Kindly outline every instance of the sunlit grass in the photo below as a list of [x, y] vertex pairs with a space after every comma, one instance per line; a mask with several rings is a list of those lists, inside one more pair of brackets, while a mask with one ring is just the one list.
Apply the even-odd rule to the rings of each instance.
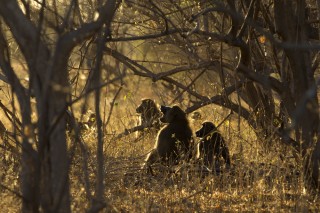
[[[289, 154], [291, 149], [277, 145], [272, 146], [266, 149], [256, 137], [254, 133], [244, 121], [240, 120], [240, 129], [237, 116], [231, 116], [219, 129], [226, 140], [232, 156], [233, 169], [217, 176], [209, 176], [202, 178], [196, 173], [182, 172], [176, 175], [162, 175], [155, 177], [150, 177], [140, 170], [146, 156], [153, 146], [156, 138], [156, 132], [147, 133], [142, 139], [137, 140], [135, 134], [129, 135], [115, 141], [115, 136], [136, 124], [137, 117], [134, 110], [136, 106], [132, 102], [125, 107], [117, 107], [112, 115], [110, 122], [105, 130], [104, 142], [105, 172], [105, 197], [110, 207], [119, 212], [165, 212], [169, 211], [196, 212], [244, 211], [291, 212], [318, 212], [320, 207], [319, 200], [308, 194], [304, 188], [303, 179], [297, 164], [291, 158], [290, 154], [281, 159], [280, 154], [284, 152]], [[71, 136], [68, 141], [70, 152], [74, 148], [70, 176], [72, 207], [73, 212], [83, 212], [91, 206], [86, 191], [87, 189], [93, 196], [95, 184], [96, 160], [96, 128], [93, 126], [82, 131], [82, 138], [83, 148]], [[18, 157], [7, 151], [6, 156], [0, 163], [1, 167], [1, 183], [12, 191], [0, 187], [0, 205], [3, 211], [10, 212], [19, 212], [21, 200], [14, 192], [19, 193], [19, 178], [20, 166]], [[229, 112], [220, 111], [213, 106], [209, 106], [200, 110], [203, 117], [199, 120], [191, 120], [191, 125], [194, 130], [200, 127], [203, 120], [211, 120], [218, 124]], [[87, 172], [89, 183], [88, 189], [86, 185], [85, 168]], [[85, 113], [84, 118], [90, 116]]]

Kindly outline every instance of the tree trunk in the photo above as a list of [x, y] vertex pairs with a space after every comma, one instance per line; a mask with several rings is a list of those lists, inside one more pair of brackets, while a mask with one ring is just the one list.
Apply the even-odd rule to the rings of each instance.
[[[274, 1], [274, 10], [277, 32], [281, 37], [284, 42], [288, 42], [290, 46], [284, 48], [285, 54], [289, 61], [292, 75], [292, 79], [294, 87], [294, 94], [292, 94], [295, 103], [284, 102], [285, 107], [289, 112], [290, 119], [293, 121], [296, 128], [297, 141], [301, 141], [301, 150], [302, 156], [305, 161], [305, 174], [306, 180], [312, 179], [312, 184], [319, 185], [319, 180], [320, 140], [314, 141], [314, 137], [318, 136], [319, 118], [319, 107], [314, 74], [311, 69], [312, 60], [311, 62], [310, 50], [304, 49], [300, 49], [298, 45], [302, 46], [308, 44], [308, 39], [305, 22], [306, 18], [305, 11], [306, 5], [305, 1], [279, 0]], [[288, 106], [293, 104], [294, 107]], [[290, 111], [293, 107], [294, 111]]]
[[11, 65], [10, 58], [10, 50], [6, 39], [1, 26], [0, 27], [0, 66], [7, 78], [8, 82], [13, 90], [17, 96], [18, 101], [20, 106], [22, 118], [22, 125], [21, 125], [23, 134], [22, 137], [22, 154], [21, 161], [22, 165], [21, 174], [21, 189], [24, 199], [23, 198], [22, 212], [39, 212], [39, 176], [40, 172], [39, 167], [39, 161], [38, 156], [35, 150], [33, 149], [32, 144], [36, 142], [33, 133], [33, 129], [31, 123], [31, 115], [30, 98], [27, 94], [27, 91], [20, 82], [13, 69]]
[[[53, 129], [49, 136], [49, 144], [50, 152], [46, 153], [49, 155], [50, 161], [49, 160], [50, 165], [48, 165], [50, 169], [51, 175], [50, 179], [51, 183], [52, 203], [52, 212], [70, 212], [70, 206], [69, 183], [69, 160], [67, 150], [66, 138], [65, 129], [65, 119], [61, 119]], [[66, 96], [64, 95], [54, 94], [51, 98], [49, 102], [51, 109], [49, 113], [49, 119], [52, 120], [56, 119], [64, 111], [62, 111], [65, 106], [66, 100], [62, 98]]]

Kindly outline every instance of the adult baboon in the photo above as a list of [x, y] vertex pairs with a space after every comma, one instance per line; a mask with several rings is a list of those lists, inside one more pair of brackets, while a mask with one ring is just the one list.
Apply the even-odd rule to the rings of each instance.
[[157, 162], [159, 162], [164, 165], [169, 166], [177, 164], [184, 159], [189, 159], [191, 150], [192, 131], [189, 124], [186, 114], [180, 107], [176, 106], [171, 107], [161, 106], [161, 111], [164, 115], [159, 119], [164, 123], [168, 124], [160, 130], [158, 134], [154, 149], [147, 157], [145, 167], [150, 168], [151, 165]]
[[198, 150], [197, 157], [203, 161], [203, 164], [212, 170], [218, 168], [215, 168], [218, 163], [219, 166], [219, 160], [222, 156], [224, 160], [227, 167], [230, 167], [230, 157], [229, 150], [223, 138], [219, 132], [217, 130], [216, 126], [211, 122], [204, 122], [200, 130], [196, 131], [196, 136], [200, 138], [202, 138], [201, 139], [198, 144]]
[[[136, 112], [139, 113], [139, 119], [138, 126], [141, 126], [150, 129], [150, 128], [154, 128], [158, 131], [160, 128], [160, 121], [161, 113], [156, 104], [153, 100], [149, 99], [143, 99], [140, 105], [136, 108]], [[144, 130], [140, 130], [137, 135], [138, 136], [142, 136]]]

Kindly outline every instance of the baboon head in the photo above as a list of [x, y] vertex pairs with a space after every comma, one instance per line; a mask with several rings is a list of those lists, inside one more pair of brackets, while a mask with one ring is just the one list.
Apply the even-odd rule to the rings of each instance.
[[89, 118], [87, 122], [90, 127], [93, 126], [96, 120], [96, 114], [94, 113], [90, 113]]
[[157, 110], [157, 106], [153, 100], [149, 99], [143, 99], [140, 105], [136, 108], [136, 112], [139, 113], [145, 113], [149, 111], [155, 111]]
[[161, 106], [160, 109], [163, 114], [163, 115], [160, 119], [161, 122], [166, 123], [171, 123], [176, 120], [186, 120], [186, 114], [180, 107], [175, 105], [176, 106], [171, 107], [165, 106]]
[[165, 115], [167, 111], [171, 109], [171, 107], [162, 105], [160, 106], [160, 110], [163, 114], [164, 115]]
[[216, 130], [216, 126], [211, 122], [204, 122], [202, 125], [201, 129], [197, 130], [196, 132], [196, 136], [199, 137], [203, 137], [213, 131]]
[[198, 111], [196, 111], [191, 114], [191, 119], [196, 120], [200, 120], [202, 117], [201, 113]]

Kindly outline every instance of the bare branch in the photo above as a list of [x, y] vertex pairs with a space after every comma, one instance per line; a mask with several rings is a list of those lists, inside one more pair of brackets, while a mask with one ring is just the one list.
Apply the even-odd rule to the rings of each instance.
[[283, 88], [284, 90], [282, 83], [273, 77], [260, 74], [251, 70], [247, 67], [241, 64], [238, 66], [242, 67], [238, 70], [245, 75], [245, 77], [251, 80], [260, 84], [266, 88], [267, 89], [271, 89], [275, 90], [280, 96], [283, 92]]
[[16, 0], [1, 0], [0, 15], [5, 18], [4, 20], [11, 30], [14, 36], [29, 64], [29, 67], [36, 57], [35, 56], [36, 53], [35, 48], [39, 46], [40, 49], [45, 48], [44, 44], [42, 43], [37, 44], [37, 30], [30, 20], [27, 19], [20, 8]]
[[[107, 47], [105, 47], [105, 51], [112, 56], [117, 59], [122, 63], [129, 67], [134, 73], [135, 74], [143, 77], [147, 77], [152, 79], [153, 81], [160, 80], [164, 80], [173, 84], [180, 88], [189, 92], [189, 93], [197, 98], [204, 100], [208, 98], [205, 96], [203, 96], [191, 90], [188, 90], [188, 88], [182, 84], [175, 80], [169, 77], [163, 77], [156, 79], [156, 74], [153, 73], [145, 67], [139, 64], [120, 53]], [[138, 70], [136, 67], [137, 67], [142, 70], [146, 72], [145, 73]]]

